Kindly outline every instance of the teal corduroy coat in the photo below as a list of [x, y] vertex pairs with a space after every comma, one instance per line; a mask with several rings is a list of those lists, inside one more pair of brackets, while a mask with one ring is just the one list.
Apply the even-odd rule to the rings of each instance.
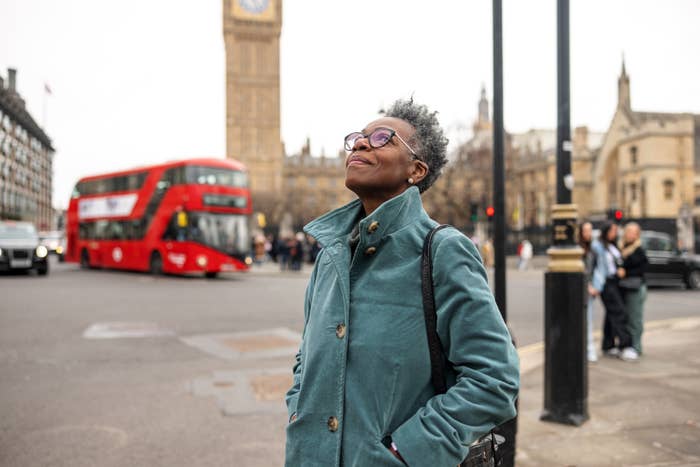
[[[340, 466], [367, 467], [403, 465], [380, 441], [389, 435], [410, 467], [454, 467], [466, 456], [469, 444], [495, 426], [515, 416], [514, 400], [519, 386], [519, 362], [506, 327], [496, 307], [479, 254], [471, 241], [455, 229], [445, 229], [437, 233], [433, 245], [433, 274], [440, 340], [450, 365], [447, 394], [436, 395], [431, 384], [430, 362], [422, 303], [420, 265], [423, 240], [435, 223], [424, 211], [418, 189], [413, 186], [400, 195], [385, 202], [364, 219], [359, 199], [328, 213], [307, 225], [304, 230], [322, 244], [306, 293], [303, 338], [294, 368], [294, 384], [285, 397], [291, 421], [287, 427], [286, 466]], [[349, 245], [349, 235], [359, 221], [359, 241], [353, 254]]]

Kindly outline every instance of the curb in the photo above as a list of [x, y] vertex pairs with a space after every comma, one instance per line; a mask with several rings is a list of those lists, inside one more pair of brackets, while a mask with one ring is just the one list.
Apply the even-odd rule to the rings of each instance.
[[[680, 331], [694, 329], [700, 326], [700, 317], [683, 317], [652, 321], [645, 323], [644, 328], [645, 333], [648, 334], [666, 331]], [[531, 371], [538, 368], [544, 364], [544, 341], [534, 343], [517, 348], [518, 355], [520, 360], [520, 374], [522, 376]], [[599, 340], [602, 333], [599, 330], [594, 332], [594, 339]]]

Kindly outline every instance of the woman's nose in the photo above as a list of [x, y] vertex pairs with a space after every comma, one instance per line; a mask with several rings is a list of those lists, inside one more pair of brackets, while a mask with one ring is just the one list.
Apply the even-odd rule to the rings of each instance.
[[368, 138], [364, 136], [363, 136], [356, 139], [353, 145], [353, 151], [358, 150], [368, 150], [371, 146], [369, 145]]

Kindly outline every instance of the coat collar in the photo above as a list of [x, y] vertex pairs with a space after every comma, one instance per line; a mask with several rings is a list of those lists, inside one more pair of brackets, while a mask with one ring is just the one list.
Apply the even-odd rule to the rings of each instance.
[[417, 187], [412, 186], [399, 195], [384, 202], [368, 216], [361, 218], [363, 214], [363, 208], [359, 198], [346, 205], [331, 211], [312, 221], [304, 227], [304, 231], [325, 246], [329, 245], [338, 239], [346, 241], [354, 226], [359, 223], [359, 232], [366, 231], [374, 222], [378, 223], [375, 232], [379, 238], [394, 232], [409, 224], [421, 218], [429, 219], [423, 208], [420, 193]]
[[636, 249], [642, 246], [641, 239], [637, 239], [632, 243], [626, 246], [622, 240], [618, 246], [623, 258], [626, 258], [636, 251]]

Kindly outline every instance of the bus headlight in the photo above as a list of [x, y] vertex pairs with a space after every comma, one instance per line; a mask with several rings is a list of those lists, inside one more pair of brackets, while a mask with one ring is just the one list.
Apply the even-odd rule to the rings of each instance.
[[249, 256], [245, 258], [245, 264], [247, 265], [251, 265], [253, 262], [252, 258]]
[[61, 255], [63, 252], [63, 247], [59, 246], [57, 246], [55, 250], [57, 254]]
[[46, 247], [42, 245], [39, 245], [36, 249], [36, 256], [40, 258], [44, 258], [48, 255], [48, 251]]
[[208, 262], [208, 258], [204, 255], [198, 255], [196, 258], [196, 263], [199, 267], [204, 268], [207, 266]]

